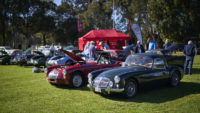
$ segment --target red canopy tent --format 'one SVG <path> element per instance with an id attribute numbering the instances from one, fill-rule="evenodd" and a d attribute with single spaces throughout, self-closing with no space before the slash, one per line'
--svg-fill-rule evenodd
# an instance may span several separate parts
<path id="1" fill-rule="evenodd" d="M 116 46 L 116 41 L 119 40 L 122 42 L 122 46 L 125 46 L 125 40 L 130 40 L 130 36 L 128 35 L 126 35 L 120 32 L 113 29 L 106 29 L 104 30 L 92 30 L 83 36 L 78 39 L 79 46 L 79 50 L 83 50 L 84 49 L 84 45 L 89 41 L 96 41 L 97 45 L 97 50 L 99 47 L 99 41 L 104 41 L 106 44 L 107 40 L 108 40 L 110 44 L 112 50 L 113 49 L 114 49 L 115 44 Z"/>

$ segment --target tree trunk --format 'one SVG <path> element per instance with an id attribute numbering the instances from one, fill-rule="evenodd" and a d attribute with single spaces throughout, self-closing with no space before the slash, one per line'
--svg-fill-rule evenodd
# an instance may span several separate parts
<path id="1" fill-rule="evenodd" d="M 47 34 L 43 33 L 43 45 L 46 45 L 46 35 Z"/>

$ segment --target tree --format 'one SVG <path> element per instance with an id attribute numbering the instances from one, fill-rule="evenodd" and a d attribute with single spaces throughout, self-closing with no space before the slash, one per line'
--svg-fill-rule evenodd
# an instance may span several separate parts
<path id="1" fill-rule="evenodd" d="M 200 11 L 199 9 L 200 5 L 200 1 L 196 0 L 153 0 L 149 0 L 148 5 L 148 11 L 149 17 L 152 23 L 154 23 L 157 31 L 158 31 L 160 35 L 163 40 L 167 38 L 171 40 L 172 41 L 178 42 L 182 42 L 187 36 L 196 36 L 199 34 L 200 26 L 200 20 L 199 22 L 200 16 Z"/>

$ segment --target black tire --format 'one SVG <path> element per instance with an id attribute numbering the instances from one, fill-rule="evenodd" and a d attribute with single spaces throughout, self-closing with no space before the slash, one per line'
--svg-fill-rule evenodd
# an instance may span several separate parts
<path id="1" fill-rule="evenodd" d="M 82 86 L 84 82 L 84 78 L 82 74 L 80 72 L 76 72 L 71 76 L 70 81 L 70 87 L 74 88 L 78 88 Z"/>
<path id="2" fill-rule="evenodd" d="M 180 73 L 176 71 L 174 72 L 173 72 L 171 77 L 170 80 L 170 85 L 173 87 L 177 86 L 180 82 Z"/>
<path id="3" fill-rule="evenodd" d="M 64 63 L 67 65 L 70 65 L 74 62 L 72 60 L 68 60 Z"/>
<path id="4" fill-rule="evenodd" d="M 133 79 L 128 79 L 130 80 L 127 80 L 125 85 L 124 92 L 123 93 L 126 98 L 131 98 L 135 96 L 137 94 L 138 86 L 137 82 Z"/>

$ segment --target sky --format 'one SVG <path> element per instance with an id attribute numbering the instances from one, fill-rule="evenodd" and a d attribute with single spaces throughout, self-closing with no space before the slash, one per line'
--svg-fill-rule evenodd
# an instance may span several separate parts
<path id="1" fill-rule="evenodd" d="M 54 0 L 54 3 L 58 4 L 57 5 L 57 6 L 61 4 L 61 0 Z"/>

